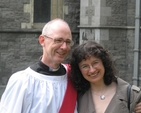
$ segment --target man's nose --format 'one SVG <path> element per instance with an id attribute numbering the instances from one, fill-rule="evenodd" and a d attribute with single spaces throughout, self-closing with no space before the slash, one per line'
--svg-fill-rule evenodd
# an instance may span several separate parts
<path id="1" fill-rule="evenodd" d="M 67 48 L 67 45 L 65 41 L 64 41 L 61 46 L 61 48 Z"/>

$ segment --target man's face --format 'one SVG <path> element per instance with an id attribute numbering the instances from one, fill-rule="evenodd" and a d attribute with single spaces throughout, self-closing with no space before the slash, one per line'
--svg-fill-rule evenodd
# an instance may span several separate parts
<path id="1" fill-rule="evenodd" d="M 70 38 L 64 38 L 54 37 L 52 38 L 54 39 L 50 39 L 53 37 L 50 38 L 46 38 L 45 41 L 45 49 L 44 47 L 45 51 L 45 54 L 47 54 L 47 59 L 51 61 L 52 62 L 61 64 L 59 63 L 63 62 L 69 53 L 71 48 L 71 46 L 68 46 L 66 43 L 67 40 L 70 40 Z M 60 44 L 56 43 L 56 39 L 57 40 L 60 41 L 58 40 L 62 41 L 62 44 Z"/>
<path id="2" fill-rule="evenodd" d="M 60 27 L 51 28 L 49 33 L 47 34 L 49 35 L 43 35 L 42 38 L 44 38 L 43 49 L 43 62 L 48 65 L 54 63 L 52 64 L 58 65 L 63 62 L 69 53 L 71 48 L 72 47 L 68 44 L 72 41 L 72 37 L 71 34 L 70 29 L 69 29 L 65 26 L 64 25 L 60 25 Z"/>

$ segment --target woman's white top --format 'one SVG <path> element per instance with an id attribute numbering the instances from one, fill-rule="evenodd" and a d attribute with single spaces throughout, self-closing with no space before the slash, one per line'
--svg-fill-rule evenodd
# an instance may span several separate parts
<path id="1" fill-rule="evenodd" d="M 65 94 L 67 83 L 67 74 L 66 74 L 62 76 L 49 76 L 38 73 L 34 71 L 28 67 L 28 68 L 22 71 L 20 71 L 12 75 L 11 78 L 10 78 L 5 91 L 2 96 L 0 106 L 0 113 L 58 113 L 59 110 L 62 104 L 63 99 Z M 77 107 L 76 107 L 74 113 L 77 113 Z"/>

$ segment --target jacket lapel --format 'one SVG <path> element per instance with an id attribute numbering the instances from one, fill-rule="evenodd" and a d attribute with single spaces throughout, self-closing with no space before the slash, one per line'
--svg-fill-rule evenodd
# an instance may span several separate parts
<path id="1" fill-rule="evenodd" d="M 88 90 L 82 97 L 82 99 L 80 96 L 80 100 L 78 105 L 80 105 L 78 111 L 81 113 L 95 113 L 94 105 L 92 97 L 90 90 Z"/>
<path id="2" fill-rule="evenodd" d="M 129 84 L 122 80 L 123 79 L 117 78 L 117 88 L 116 93 L 112 99 L 105 112 L 106 113 L 114 113 L 112 112 L 117 113 L 125 113 L 123 112 L 128 113 L 129 112 L 127 106 L 127 95 L 126 97 L 127 93 L 125 90 Z"/>

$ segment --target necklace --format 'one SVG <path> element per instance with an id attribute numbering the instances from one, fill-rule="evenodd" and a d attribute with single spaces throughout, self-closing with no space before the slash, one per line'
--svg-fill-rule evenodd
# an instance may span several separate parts
<path id="1" fill-rule="evenodd" d="M 100 99 L 103 100 L 105 99 L 105 95 L 104 94 L 100 96 Z"/>
<path id="2" fill-rule="evenodd" d="M 104 95 L 106 93 L 107 89 L 100 95 L 96 94 L 97 93 L 92 92 L 93 94 L 99 96 L 101 100 L 103 100 L 107 97 Z"/>

